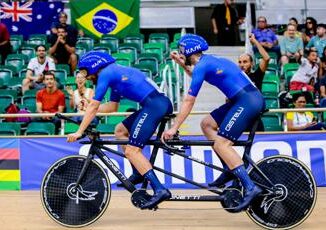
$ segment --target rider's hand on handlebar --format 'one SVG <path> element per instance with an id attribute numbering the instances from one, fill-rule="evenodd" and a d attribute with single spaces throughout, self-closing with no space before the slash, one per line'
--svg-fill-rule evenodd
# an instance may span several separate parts
<path id="1" fill-rule="evenodd" d="M 73 142 L 77 140 L 78 138 L 82 137 L 82 134 L 78 132 L 74 132 L 76 133 L 72 133 L 67 136 L 67 142 Z"/>
<path id="2" fill-rule="evenodd" d="M 163 133 L 161 139 L 162 141 L 170 139 L 172 139 L 175 134 L 177 133 L 177 129 L 172 128 L 164 132 Z"/>

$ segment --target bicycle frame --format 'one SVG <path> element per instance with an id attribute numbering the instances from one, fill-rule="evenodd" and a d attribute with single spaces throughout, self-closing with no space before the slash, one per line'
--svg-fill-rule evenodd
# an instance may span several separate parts
<path id="1" fill-rule="evenodd" d="M 205 189 L 215 194 L 216 195 L 173 195 L 170 201 L 219 201 L 223 200 L 223 189 L 213 189 L 186 178 L 165 170 L 154 165 L 154 164 L 159 148 L 166 150 L 164 152 L 171 155 L 175 154 L 191 161 L 196 162 L 212 169 L 224 172 L 229 171 L 222 168 L 196 158 L 187 155 L 182 151 L 166 152 L 171 150 L 159 140 L 165 128 L 166 123 L 170 118 L 165 117 L 160 124 L 157 135 L 155 140 L 151 140 L 147 143 L 154 146 L 149 160 L 155 170 L 193 185 L 200 188 Z M 86 171 L 89 164 L 94 157 L 96 155 L 121 182 L 130 193 L 134 192 L 136 188 L 102 150 L 104 150 L 125 158 L 124 154 L 103 145 L 127 145 L 129 140 L 108 140 L 104 141 L 100 140 L 98 136 L 94 136 L 90 141 L 80 141 L 81 144 L 91 144 L 90 150 L 86 160 L 76 184 L 77 187 Z M 266 175 L 261 171 L 250 157 L 250 152 L 257 127 L 258 127 L 259 119 L 256 120 L 248 136 L 248 139 L 244 141 L 236 141 L 233 146 L 243 146 L 245 147 L 243 159 L 246 168 L 250 166 L 254 168 L 272 187 L 269 187 L 256 182 L 255 183 L 269 191 L 275 192 L 274 185 Z M 215 142 L 210 140 L 204 141 L 174 140 L 170 140 L 165 143 L 172 146 L 213 146 Z M 142 185 L 142 189 L 146 189 L 147 185 L 147 181 L 144 181 Z"/>

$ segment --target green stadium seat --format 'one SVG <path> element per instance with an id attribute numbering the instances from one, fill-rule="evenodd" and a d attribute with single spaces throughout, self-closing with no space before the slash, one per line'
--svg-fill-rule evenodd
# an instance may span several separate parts
<path id="1" fill-rule="evenodd" d="M 166 54 L 169 50 L 169 36 L 167 34 L 157 33 L 152 33 L 151 35 L 150 33 L 149 39 L 149 43 L 159 43 L 163 44 L 163 53 Z"/>
<path id="2" fill-rule="evenodd" d="M 66 81 L 68 75 L 66 71 L 67 70 L 61 69 L 57 69 L 53 71 L 55 75 L 55 77 L 57 81 L 58 82 L 63 85 Z"/>
<path id="3" fill-rule="evenodd" d="M 23 42 L 23 38 L 22 36 L 20 37 L 16 37 L 15 35 L 11 35 L 10 37 L 10 41 L 12 48 L 12 53 L 17 53 L 19 49 Z"/>
<path id="4" fill-rule="evenodd" d="M 70 72 L 70 66 L 67 64 L 56 64 L 56 69 L 59 70 L 64 69 L 67 73 L 68 75 Z"/>
<path id="5" fill-rule="evenodd" d="M 131 54 L 131 60 L 130 58 L 131 63 L 134 63 L 137 59 L 137 49 L 134 47 L 130 46 L 127 44 L 123 44 L 123 46 L 120 46 L 118 49 L 118 53 L 126 53 Z"/>
<path id="6" fill-rule="evenodd" d="M 279 93 L 279 86 L 280 88 L 279 84 L 273 81 L 263 81 L 262 87 L 262 91 L 263 95 L 270 96 L 277 96 Z"/>
<path id="7" fill-rule="evenodd" d="M 138 53 L 142 52 L 144 40 L 143 37 L 135 35 L 130 35 L 126 36 L 123 40 L 124 43 L 130 43 L 137 44 L 137 49 Z"/>
<path id="8" fill-rule="evenodd" d="M 99 41 L 100 44 L 110 44 L 111 48 L 110 49 L 112 52 L 113 53 L 117 52 L 119 45 L 119 39 L 117 37 L 110 35 L 103 35 Z"/>
<path id="9" fill-rule="evenodd" d="M 81 43 L 82 44 L 77 44 L 75 48 L 75 52 L 76 54 L 79 58 L 84 55 L 87 51 L 87 47 L 86 49 L 85 44 Z"/>
<path id="10" fill-rule="evenodd" d="M 263 80 L 263 82 L 274 82 L 279 85 L 280 85 L 280 80 L 279 76 L 278 76 L 274 74 L 267 74 L 265 73 Z"/>
<path id="11" fill-rule="evenodd" d="M 114 124 L 103 124 L 101 123 L 97 125 L 96 130 L 102 134 L 114 134 L 115 126 Z"/>
<path id="12" fill-rule="evenodd" d="M 158 74 L 159 68 L 158 60 L 156 58 L 152 57 L 140 57 L 139 59 L 138 57 L 137 64 L 142 64 L 145 68 L 150 70 L 155 78 Z"/>
<path id="13" fill-rule="evenodd" d="M 55 126 L 53 123 L 49 122 L 32 122 L 30 123 L 29 123 L 26 130 L 25 135 L 54 135 L 55 133 Z"/>
<path id="14" fill-rule="evenodd" d="M 23 54 L 9 54 L 6 59 L 5 61 L 5 65 L 9 65 L 14 67 L 15 69 L 15 73 L 13 74 L 18 74 L 19 71 L 24 68 L 24 67 L 28 61 L 28 57 Z"/>
<path id="15" fill-rule="evenodd" d="M 68 134 L 73 133 L 77 131 L 79 127 L 80 126 L 74 123 L 69 122 L 65 122 L 64 130 L 64 134 Z"/>
<path id="16" fill-rule="evenodd" d="M 11 104 L 9 103 L 14 103 L 14 97 L 11 95 L 0 95 L 0 105 L 1 105 L 5 108 Z"/>
<path id="17" fill-rule="evenodd" d="M 24 94 L 24 96 L 34 97 L 35 99 L 38 90 L 36 89 L 28 89 L 30 90 L 26 90 Z"/>
<path id="18" fill-rule="evenodd" d="M 138 64 L 134 64 L 134 67 L 138 69 L 143 72 L 146 76 L 152 79 L 153 79 L 153 77 L 152 73 L 150 69 L 149 70 L 147 65 Z"/>
<path id="19" fill-rule="evenodd" d="M 26 78 L 27 69 L 25 68 L 23 69 L 21 69 L 18 74 L 18 77 L 22 79 L 25 78 Z"/>
<path id="20" fill-rule="evenodd" d="M 1 67 L 0 70 L 0 79 L 2 79 L 2 83 L 4 87 L 7 87 L 8 86 L 10 81 L 13 77 L 13 72 L 9 69 L 5 68 L 7 69 L 5 69 Z"/>
<path id="21" fill-rule="evenodd" d="M 161 63 L 163 61 L 164 57 L 164 45 L 161 43 L 148 43 L 144 44 L 144 52 L 147 53 L 157 53 L 158 55 L 158 61 Z"/>
<path id="22" fill-rule="evenodd" d="M 170 52 L 173 51 L 178 51 L 178 43 L 176 42 L 171 42 L 170 45 Z"/>
<path id="23" fill-rule="evenodd" d="M 96 44 L 93 49 L 95 51 L 105 52 L 111 54 L 111 50 L 110 47 L 112 46 L 105 44 Z"/>
<path id="24" fill-rule="evenodd" d="M 264 96 L 266 105 L 267 110 L 268 109 L 273 109 L 280 108 L 279 101 L 278 97 L 266 96 Z"/>
<path id="25" fill-rule="evenodd" d="M 42 39 L 46 41 L 47 39 L 47 35 L 45 34 L 30 34 L 29 37 L 29 39 L 36 39 L 37 38 Z"/>
<path id="26" fill-rule="evenodd" d="M 29 38 L 27 41 L 27 44 L 36 45 L 34 46 L 42 45 L 46 45 L 47 41 L 46 37 L 45 39 L 41 37 L 31 37 L 33 38 Z"/>
<path id="27" fill-rule="evenodd" d="M 13 97 L 14 101 L 16 101 L 18 97 L 18 93 L 17 90 L 5 89 L 0 89 L 0 96 L 7 95 L 9 95 Z"/>
<path id="28" fill-rule="evenodd" d="M 134 109 L 138 109 L 138 103 L 127 99 L 122 99 L 119 104 L 118 112 L 126 112 L 127 110 L 131 108 Z"/>
<path id="29" fill-rule="evenodd" d="M 14 122 L 4 122 L 0 123 L 0 134 L 1 136 L 6 135 L 10 135 L 14 136 L 21 135 L 21 124 Z"/>
<path id="30" fill-rule="evenodd" d="M 84 44 L 84 47 L 86 47 L 86 50 L 89 51 L 93 49 L 94 45 L 94 40 L 92 38 L 88 37 L 79 37 L 77 41 L 77 42 L 76 46 L 82 44 Z"/>
<path id="31" fill-rule="evenodd" d="M 28 61 L 29 60 L 34 57 L 36 56 L 35 49 L 31 47 L 26 46 L 22 46 L 19 51 L 22 54 L 27 56 L 28 57 Z"/>
<path id="32" fill-rule="evenodd" d="M 181 37 L 181 33 L 175 33 L 173 37 L 173 42 L 178 42 L 179 41 Z"/>
<path id="33" fill-rule="evenodd" d="M 21 101 L 22 107 L 25 107 L 26 108 L 33 113 L 37 112 L 36 111 L 36 100 L 35 95 L 26 95 L 26 91 L 24 96 L 22 96 Z"/>
<path id="34" fill-rule="evenodd" d="M 130 53 L 114 53 L 112 56 L 116 59 L 116 63 L 124 66 L 131 66 L 132 62 L 132 54 Z"/>
<path id="35" fill-rule="evenodd" d="M 264 126 L 264 130 L 267 131 L 283 131 L 282 122 L 282 116 L 279 114 L 269 113 L 262 115 L 262 119 Z"/>

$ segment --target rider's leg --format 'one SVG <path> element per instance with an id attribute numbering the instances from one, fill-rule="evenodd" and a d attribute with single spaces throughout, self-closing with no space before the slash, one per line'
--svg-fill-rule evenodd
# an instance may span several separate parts
<path id="1" fill-rule="evenodd" d="M 201 128 L 203 132 L 207 139 L 211 140 L 215 140 L 218 136 L 217 133 L 218 125 L 214 119 L 211 115 L 207 115 L 201 122 Z M 233 179 L 235 179 L 234 175 L 230 173 L 222 172 L 220 176 L 214 181 L 213 182 L 208 184 L 208 185 L 212 187 L 213 186 L 219 187 L 222 186 L 229 181 Z M 226 164 L 222 158 L 220 158 L 222 164 L 224 169 L 229 170 L 228 166 Z M 218 155 L 214 148 L 213 149 L 217 155 Z"/>
<path id="2" fill-rule="evenodd" d="M 129 137 L 129 132 L 128 130 L 123 123 L 118 123 L 120 124 L 116 125 L 114 133 L 116 139 L 128 139 Z M 140 183 L 143 182 L 144 178 L 143 177 L 136 169 L 133 165 L 134 164 L 131 164 L 132 168 L 132 175 L 128 178 L 130 182 L 134 184 L 135 185 Z M 126 150 L 126 145 L 121 145 L 121 147 L 124 153 Z M 123 185 L 122 183 L 118 183 L 117 186 L 119 187 L 123 187 Z"/>

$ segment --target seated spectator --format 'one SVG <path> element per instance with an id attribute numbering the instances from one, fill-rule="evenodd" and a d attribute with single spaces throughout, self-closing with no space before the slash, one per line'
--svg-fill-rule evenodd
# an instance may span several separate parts
<path id="1" fill-rule="evenodd" d="M 255 36 L 255 37 L 261 45 L 265 48 L 267 52 L 271 51 L 276 53 L 278 54 L 280 53 L 280 49 L 278 45 L 278 41 L 276 36 L 274 32 L 270 29 L 267 28 L 267 21 L 265 17 L 261 16 L 258 19 L 258 28 L 253 30 L 252 32 Z M 258 50 L 256 46 L 253 47 L 255 54 Z"/>
<path id="2" fill-rule="evenodd" d="M 66 28 L 61 25 L 57 27 L 57 34 L 52 36 L 51 37 L 51 41 L 50 39 L 51 46 L 49 50 L 49 54 L 53 57 L 56 64 L 69 64 L 71 68 L 71 72 L 73 73 L 75 71 L 77 63 L 77 56 L 75 53 L 75 49 L 76 41 L 71 37 L 67 35 Z"/>
<path id="3" fill-rule="evenodd" d="M 319 58 L 320 56 L 320 59 L 323 55 L 323 51 L 326 45 L 326 25 L 324 24 L 319 24 L 317 27 L 317 35 L 311 38 L 309 42 L 306 47 L 306 49 L 309 49 L 313 47 L 317 50 Z"/>
<path id="4" fill-rule="evenodd" d="M 303 57 L 299 60 L 299 64 L 300 64 L 299 68 L 296 73 L 295 73 L 291 79 L 290 84 L 290 90 L 301 90 L 305 91 L 305 90 L 313 92 L 314 90 L 314 85 L 309 83 L 313 82 L 311 81 L 315 82 L 317 78 L 319 66 L 318 63 L 318 56 L 316 51 L 312 49 L 308 51 L 307 58 Z"/>
<path id="5" fill-rule="evenodd" d="M 71 87 L 66 87 L 67 90 L 69 94 L 70 103 L 70 107 L 74 109 L 76 112 L 80 113 L 84 113 L 90 101 L 93 97 L 94 93 L 93 89 L 89 88 L 86 88 L 86 79 L 82 74 L 78 73 L 77 74 L 76 79 L 77 89 L 73 91 Z M 99 118 L 95 117 L 91 124 L 95 126 L 99 123 Z M 82 121 L 83 117 L 79 116 L 75 117 L 74 118 L 75 121 L 80 122 Z"/>
<path id="6" fill-rule="evenodd" d="M 71 37 L 76 44 L 78 35 L 83 35 L 83 31 L 81 29 L 80 33 L 76 28 L 71 25 L 67 24 L 67 21 L 68 17 L 66 13 L 62 11 L 62 12 L 59 13 L 59 22 L 53 22 L 51 25 L 51 31 L 52 35 L 55 34 L 57 34 L 57 27 L 60 26 L 65 27 L 67 32 L 68 37 Z"/>
<path id="7" fill-rule="evenodd" d="M 46 72 L 55 70 L 55 65 L 53 59 L 47 56 L 46 53 L 46 47 L 43 45 L 38 45 L 35 49 L 36 53 L 36 57 L 32 58 L 29 62 L 27 67 L 26 78 L 23 80 L 22 85 L 22 93 L 24 94 L 26 90 L 33 89 L 37 89 L 39 90 L 45 88 L 45 85 L 43 81 L 44 79 L 44 73 Z"/>
<path id="8" fill-rule="evenodd" d="M 303 33 L 299 31 L 298 30 L 298 22 L 296 18 L 294 17 L 293 17 L 289 19 L 288 25 L 292 25 L 295 26 L 295 36 L 302 39 Z M 289 36 L 288 33 L 288 31 L 286 30 L 283 35 L 285 36 Z"/>
<path id="9" fill-rule="evenodd" d="M 250 77 L 251 81 L 253 81 L 257 88 L 261 91 L 262 87 L 263 77 L 264 79 L 265 72 L 267 69 L 270 58 L 267 52 L 266 51 L 259 42 L 255 39 L 255 35 L 251 34 L 249 38 L 251 43 L 256 46 L 262 58 L 260 61 L 258 68 L 253 72 L 251 71 L 254 67 L 254 63 L 253 58 L 251 55 L 246 53 L 241 55 L 240 56 L 238 60 L 239 67 Z"/>
<path id="10" fill-rule="evenodd" d="M 326 126 L 324 122 L 317 122 L 313 115 L 313 113 L 311 112 L 305 111 L 307 112 L 288 112 L 287 111 L 286 116 L 288 131 L 293 131 L 314 130 L 322 130 L 326 128 Z M 293 100 L 294 108 L 305 108 L 307 102 L 305 97 L 304 94 L 299 93 L 293 95 Z"/>
<path id="11" fill-rule="evenodd" d="M 321 79 L 319 85 L 319 89 L 320 101 L 319 103 L 320 107 L 326 107 L 326 79 L 325 77 Z"/>
<path id="12" fill-rule="evenodd" d="M 316 35 L 317 27 L 317 20 L 312 17 L 307 17 L 306 20 L 305 27 L 303 31 L 303 41 L 305 45 L 309 42 L 312 37 Z"/>
<path id="13" fill-rule="evenodd" d="M 287 29 L 287 36 L 284 36 L 280 43 L 281 55 L 281 62 L 282 66 L 285 64 L 289 63 L 290 60 L 297 62 L 303 54 L 303 42 L 301 37 L 297 37 L 296 34 L 296 28 L 293 24 L 288 24 Z"/>
<path id="14" fill-rule="evenodd" d="M 2 63 L 0 64 L 4 64 L 4 62 L 8 55 L 9 54 L 11 53 L 11 49 L 10 36 L 9 32 L 5 24 L 0 22 L 0 54 L 2 57 Z"/>
<path id="15" fill-rule="evenodd" d="M 64 94 L 61 90 L 57 89 L 55 76 L 54 73 L 50 72 L 46 72 L 45 74 L 44 72 L 44 82 L 46 87 L 45 88 L 38 91 L 36 95 L 36 101 L 37 113 L 57 113 L 57 112 L 61 113 L 64 111 L 65 105 L 65 98 Z M 37 120 L 39 121 L 48 122 L 50 122 L 49 121 L 54 123 L 56 127 L 56 132 L 57 134 L 61 124 L 60 118 L 44 116 Z"/>
<path id="16" fill-rule="evenodd" d="M 320 80 L 322 78 L 325 78 L 326 76 L 326 47 L 324 47 L 323 54 L 320 60 L 319 76 Z"/>

